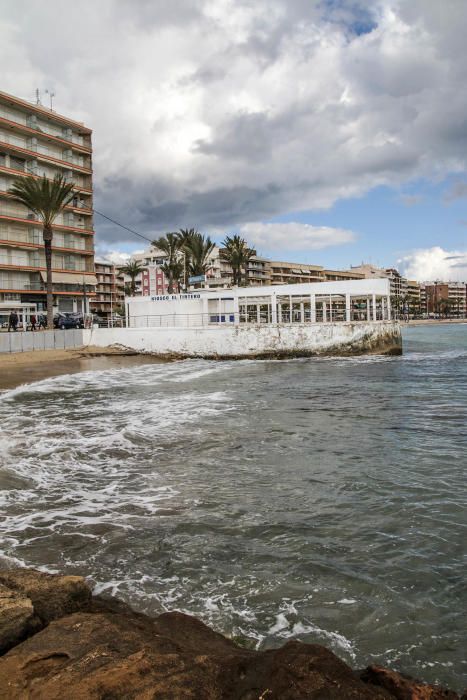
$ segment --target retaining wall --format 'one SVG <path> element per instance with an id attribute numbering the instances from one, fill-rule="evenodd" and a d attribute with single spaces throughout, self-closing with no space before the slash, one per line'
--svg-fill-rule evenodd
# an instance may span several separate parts
<path id="1" fill-rule="evenodd" d="M 0 353 L 23 352 L 37 350 L 61 349 L 81 347 L 83 344 L 83 330 L 77 329 L 69 329 L 67 330 L 48 330 L 32 332 L 33 331 L 0 332 Z"/>
<path id="2" fill-rule="evenodd" d="M 400 354 L 402 350 L 401 332 L 398 322 L 386 322 L 330 323 L 282 325 L 215 326 L 200 328 L 135 328 L 91 329 L 82 331 L 84 344 L 104 347 L 118 345 L 137 351 L 172 357 L 236 358 L 247 357 L 284 357 L 329 354 Z"/>

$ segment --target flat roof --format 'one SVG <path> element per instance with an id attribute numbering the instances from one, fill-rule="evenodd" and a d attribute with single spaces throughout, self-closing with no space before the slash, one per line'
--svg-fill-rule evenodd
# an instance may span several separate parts
<path id="1" fill-rule="evenodd" d="M 71 119 L 56 112 L 55 111 L 43 106 L 14 96 L 0 90 L 0 100 L 8 102 L 8 103 L 22 107 L 30 111 L 35 112 L 47 118 L 52 121 L 64 122 L 74 126 L 80 130 L 88 134 L 92 134 L 92 130 L 84 125 L 84 123 Z"/>

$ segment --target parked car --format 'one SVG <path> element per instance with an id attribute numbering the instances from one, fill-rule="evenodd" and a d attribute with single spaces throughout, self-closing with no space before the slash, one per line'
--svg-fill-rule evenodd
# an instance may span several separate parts
<path id="1" fill-rule="evenodd" d="M 81 325 L 79 320 L 75 315 L 71 314 L 59 313 L 54 318 L 54 328 L 65 330 L 66 329 L 74 329 L 83 327 L 81 318 Z"/>

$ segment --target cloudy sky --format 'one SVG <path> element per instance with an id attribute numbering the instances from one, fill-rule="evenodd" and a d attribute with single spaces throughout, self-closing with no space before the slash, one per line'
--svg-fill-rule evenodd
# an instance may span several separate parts
<path id="1" fill-rule="evenodd" d="M 399 266 L 420 279 L 438 276 L 467 280 L 467 3 L 463 0 L 175 0 L 83 0 L 71 7 L 55 0 L 0 0 L 1 89 L 32 101 L 36 87 L 54 90 L 56 110 L 83 121 L 94 130 L 95 208 L 150 238 L 169 230 L 194 226 L 220 241 L 226 233 L 241 232 L 262 254 L 341 268 L 364 261 Z M 96 215 L 97 243 L 100 251 L 141 249 L 145 242 Z"/>

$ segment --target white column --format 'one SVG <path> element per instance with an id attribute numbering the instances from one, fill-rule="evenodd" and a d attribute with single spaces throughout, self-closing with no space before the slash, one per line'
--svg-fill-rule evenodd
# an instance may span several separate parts
<path id="1" fill-rule="evenodd" d="M 239 297 L 235 294 L 234 293 L 233 304 L 234 322 L 237 323 L 239 322 Z"/>
<path id="2" fill-rule="evenodd" d="M 204 325 L 209 323 L 208 306 L 208 298 L 203 296 L 202 299 L 202 312 L 201 325 L 205 326 Z"/>
<path id="3" fill-rule="evenodd" d="M 350 294 L 346 294 L 345 296 L 346 312 L 346 321 L 349 322 L 351 321 L 351 299 Z"/>
<path id="4" fill-rule="evenodd" d="M 292 318 L 293 313 L 292 304 L 292 298 L 289 294 L 289 323 L 292 323 L 293 317 Z"/>
<path id="5" fill-rule="evenodd" d="M 277 324 L 277 296 L 275 292 L 274 291 L 271 295 L 271 323 L 273 324 Z"/>
<path id="6" fill-rule="evenodd" d="M 221 298 L 219 297 L 217 301 L 217 307 L 218 323 L 221 323 L 221 315 L 222 307 Z"/>
<path id="7" fill-rule="evenodd" d="M 389 294 L 386 298 L 387 310 L 387 320 L 391 320 L 391 306 L 390 297 Z"/>
<path id="8" fill-rule="evenodd" d="M 372 296 L 372 311 L 373 321 L 375 321 L 377 320 L 376 307 L 376 296 L 374 293 Z"/>
<path id="9" fill-rule="evenodd" d="M 301 322 L 302 324 L 306 321 L 305 320 L 304 304 L 302 301 L 300 304 L 300 316 Z"/>
<path id="10" fill-rule="evenodd" d="M 329 320 L 331 323 L 333 319 L 332 304 L 332 295 L 329 295 Z"/>
<path id="11" fill-rule="evenodd" d="M 322 302 L 323 318 L 323 322 L 327 322 L 327 310 L 326 303 L 323 298 Z"/>
<path id="12" fill-rule="evenodd" d="M 366 306 L 367 304 L 367 315 L 366 320 L 369 321 L 371 320 L 371 311 L 370 307 L 371 307 L 370 303 L 370 299 L 371 298 L 367 297 Z"/>
<path id="13" fill-rule="evenodd" d="M 282 323 L 282 304 L 280 303 L 276 306 L 278 306 L 278 323 Z"/>
<path id="14" fill-rule="evenodd" d="M 315 294 L 311 294 L 310 297 L 310 322 L 312 323 L 316 323 L 316 299 Z"/>

